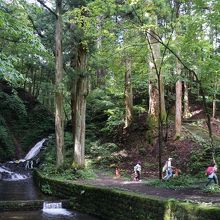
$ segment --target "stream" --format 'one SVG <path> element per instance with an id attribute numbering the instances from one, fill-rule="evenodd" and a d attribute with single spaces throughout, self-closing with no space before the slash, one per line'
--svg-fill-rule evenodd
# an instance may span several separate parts
<path id="1" fill-rule="evenodd" d="M 63 204 L 59 201 L 57 202 L 58 199 L 46 196 L 35 186 L 31 174 L 31 170 L 33 169 L 33 165 L 37 162 L 34 160 L 40 151 L 46 139 L 43 139 L 34 146 L 27 154 L 24 159 L 21 159 L 17 161 L 11 161 L 0 165 L 0 202 L 14 202 L 18 204 L 22 204 L 25 200 L 25 203 L 30 204 L 36 201 L 40 201 L 43 207 L 36 210 L 32 210 L 26 211 L 26 208 L 22 211 L 13 210 L 7 211 L 2 211 L 0 208 L 0 219 L 3 220 L 66 220 L 70 219 L 75 220 L 98 220 L 98 218 L 74 211 L 63 208 Z"/>

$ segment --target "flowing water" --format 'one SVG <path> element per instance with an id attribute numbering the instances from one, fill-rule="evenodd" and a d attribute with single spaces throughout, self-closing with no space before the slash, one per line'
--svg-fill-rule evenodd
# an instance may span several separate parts
<path id="1" fill-rule="evenodd" d="M 20 211 L 0 212 L 0 220 L 62 220 L 70 220 L 68 219 L 77 220 L 98 220 L 98 218 L 70 210 L 62 208 L 62 202 L 51 202 L 47 201 L 42 205 L 42 209 L 33 211 Z M 49 198 L 42 194 L 34 184 L 32 178 L 29 178 L 24 180 L 18 181 L 0 181 L 0 201 L 15 201 L 19 202 L 23 200 L 28 201 L 28 200 L 32 201 L 37 200 L 58 200 L 50 197 Z"/>
<path id="2" fill-rule="evenodd" d="M 9 181 L 14 181 L 26 179 L 30 177 L 29 170 L 33 168 L 33 162 L 34 164 L 33 158 L 38 155 L 38 154 L 43 146 L 43 145 L 46 140 L 46 138 L 45 138 L 40 141 L 33 147 L 31 149 L 26 155 L 24 159 L 22 159 L 14 161 L 10 161 L 0 166 L 0 181 L 1 179 Z"/>
<path id="3" fill-rule="evenodd" d="M 28 178 L 28 179 L 17 181 L 0 181 L 0 201 L 10 201 L 25 200 L 29 200 L 44 199 L 45 196 L 42 194 L 34 184 L 32 178 Z"/>
<path id="4" fill-rule="evenodd" d="M 10 171 L 9 169 L 4 166 L 1 166 L 0 169 L 0 173 L 4 173 L 4 174 L 7 178 L 4 179 L 11 181 L 10 180 L 12 181 L 17 180 L 19 180 L 26 179 L 27 177 L 28 176 L 24 175 Z"/>
<path id="5" fill-rule="evenodd" d="M 30 169 L 30 167 L 27 167 L 27 163 L 31 162 L 34 157 L 39 153 L 46 139 L 43 139 L 34 146 L 27 154 L 24 159 L 21 159 L 17 161 L 11 161 L 0 166 L 0 201 L 14 201 L 18 202 L 25 201 L 33 201 L 40 200 L 44 201 L 50 199 L 48 200 L 52 200 L 55 198 L 48 198 L 40 192 L 36 186 L 34 185 L 33 180 L 27 168 Z M 7 211 L 0 212 L 0 220 L 66 220 L 70 219 L 75 220 L 98 220 L 97 218 L 84 214 L 70 210 L 64 209 L 61 202 L 43 202 L 42 209 L 33 211 Z"/>
<path id="6" fill-rule="evenodd" d="M 25 160 L 29 160 L 36 156 L 40 151 L 43 145 L 43 143 L 47 140 L 45 138 L 43 139 L 34 146 L 27 154 L 24 159 Z"/>
<path id="7" fill-rule="evenodd" d="M 68 211 L 68 215 L 66 214 L 61 213 L 59 214 L 52 214 L 45 212 L 44 212 L 41 210 L 38 211 L 27 211 L 5 212 L 1 212 L 0 215 L 1 215 L 0 218 L 2 220 L 71 220 L 98 220 L 97 218 L 84 214 L 83 214 L 76 212 L 65 210 Z"/>

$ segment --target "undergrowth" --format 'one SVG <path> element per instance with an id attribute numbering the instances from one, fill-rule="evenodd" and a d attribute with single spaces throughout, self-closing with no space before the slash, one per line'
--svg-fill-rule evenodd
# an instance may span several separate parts
<path id="1" fill-rule="evenodd" d="M 220 186 L 216 184 L 211 184 L 213 185 L 210 185 L 203 189 L 204 192 L 213 193 L 220 193 Z"/>
<path id="2" fill-rule="evenodd" d="M 48 177 L 51 177 L 62 180 L 75 180 L 80 178 L 81 179 L 91 179 L 96 177 L 96 176 L 91 165 L 91 161 L 87 159 L 86 160 L 85 167 L 80 167 L 71 162 L 73 161 L 72 154 L 72 147 L 70 133 L 65 133 L 65 150 L 64 161 L 63 165 L 57 168 L 56 165 L 56 154 L 55 139 L 52 135 L 48 142 L 45 150 L 42 154 L 41 157 L 41 161 L 43 161 L 39 168 L 44 175 Z"/>
<path id="3" fill-rule="evenodd" d="M 188 188 L 188 187 L 195 188 L 199 186 L 200 186 L 203 181 L 199 178 L 192 177 L 187 175 L 182 175 L 176 178 L 172 178 L 168 180 L 159 180 L 159 179 L 147 181 L 146 185 L 150 185 L 163 188 L 175 189 Z"/>

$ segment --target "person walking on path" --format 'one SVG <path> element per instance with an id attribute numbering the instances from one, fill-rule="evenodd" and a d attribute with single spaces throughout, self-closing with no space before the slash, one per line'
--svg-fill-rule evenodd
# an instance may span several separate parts
<path id="1" fill-rule="evenodd" d="M 137 181 L 140 181 L 141 171 L 141 163 L 139 160 L 135 166 L 134 165 L 135 178 L 133 178 Z"/>
<path id="2" fill-rule="evenodd" d="M 213 163 L 209 166 L 208 167 L 206 170 L 206 174 L 208 177 L 208 183 L 207 181 L 206 186 L 208 186 L 212 181 L 213 180 L 215 184 L 218 184 L 218 178 L 216 174 L 217 170 L 217 166 L 215 161 L 213 161 Z"/>
<path id="3" fill-rule="evenodd" d="M 120 170 L 118 166 L 116 166 L 115 173 L 115 178 L 120 178 Z"/>
<path id="4" fill-rule="evenodd" d="M 167 160 L 166 163 L 163 168 L 164 171 L 165 169 L 166 174 L 163 178 L 163 180 L 167 180 L 171 177 L 172 177 L 173 174 L 171 173 L 173 172 L 172 169 L 172 165 L 171 164 L 172 158 L 168 158 L 168 162 Z"/>

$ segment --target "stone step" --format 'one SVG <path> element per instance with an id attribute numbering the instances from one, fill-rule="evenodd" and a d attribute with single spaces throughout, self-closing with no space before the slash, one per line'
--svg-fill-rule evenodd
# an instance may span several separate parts
<path id="1" fill-rule="evenodd" d="M 0 201 L 0 212 L 5 211 L 26 211 L 35 210 L 39 210 L 43 208 L 43 203 L 46 201 L 42 200 L 17 200 L 15 201 Z M 64 208 L 68 208 L 70 207 L 69 202 L 69 200 L 59 200 L 55 201 L 48 201 L 51 202 L 62 202 L 62 207 Z"/>

